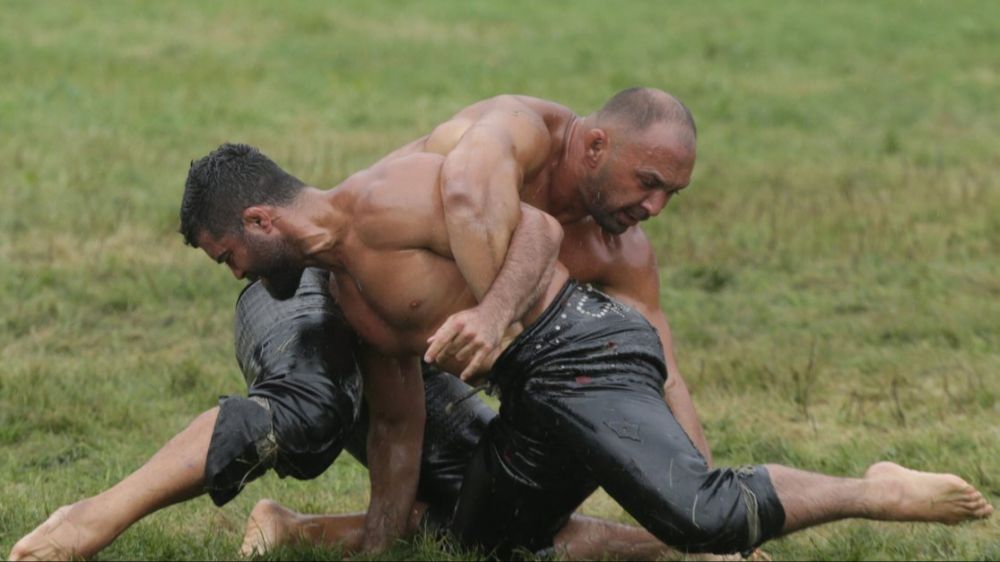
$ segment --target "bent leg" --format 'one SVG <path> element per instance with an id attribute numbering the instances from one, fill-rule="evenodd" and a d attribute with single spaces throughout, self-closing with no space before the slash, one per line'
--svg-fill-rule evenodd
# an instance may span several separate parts
<path id="1" fill-rule="evenodd" d="M 731 553 L 751 550 L 765 540 L 778 535 L 783 528 L 784 512 L 764 467 L 709 470 L 707 464 L 664 403 L 654 382 L 638 376 L 623 376 L 591 382 L 588 378 L 559 382 L 560 392 L 536 393 L 531 399 L 539 416 L 551 418 L 543 424 L 557 429 L 559 440 L 575 451 L 587 451 L 577 459 L 606 491 L 645 528 L 666 544 L 687 552 Z"/>
<path id="2" fill-rule="evenodd" d="M 951 524 L 992 515 L 993 509 L 980 492 L 956 475 L 917 472 L 891 463 L 874 464 L 861 479 L 832 477 L 775 465 L 709 470 L 667 410 L 659 409 L 655 398 L 632 389 L 619 400 L 616 392 L 567 393 L 549 405 L 567 429 L 564 439 L 579 450 L 591 450 L 590 458 L 580 459 L 590 467 L 601 486 L 644 526 L 667 543 L 691 552 L 724 552 L 747 551 L 766 540 L 818 524 L 848 518 L 947 523 Z"/>
<path id="3" fill-rule="evenodd" d="M 32 559 L 63 560 L 91 557 L 107 546 L 128 527 L 144 517 L 162 508 L 200 495 L 203 491 L 205 461 L 219 408 L 214 408 L 198 416 L 189 426 L 173 438 L 140 468 L 111 488 L 97 495 L 60 508 L 51 515 L 49 519 L 16 543 L 9 556 L 10 560 L 28 560 Z"/>

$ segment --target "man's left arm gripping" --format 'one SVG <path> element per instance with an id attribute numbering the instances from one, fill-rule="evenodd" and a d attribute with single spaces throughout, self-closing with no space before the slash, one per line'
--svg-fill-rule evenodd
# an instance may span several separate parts
<path id="1" fill-rule="evenodd" d="M 424 389 L 418 357 L 399 358 L 382 355 L 365 346 L 362 355 L 362 368 L 365 375 L 364 389 L 370 412 L 370 428 L 367 446 L 371 487 L 371 497 L 365 524 L 364 550 L 368 552 L 385 550 L 394 541 L 407 535 L 411 531 L 409 523 L 416 499 L 424 432 L 425 412 Z"/>
<path id="2" fill-rule="evenodd" d="M 429 340 L 429 347 L 423 359 L 429 363 L 440 362 L 449 355 L 467 366 L 459 377 L 471 383 L 494 359 L 503 335 L 510 323 L 522 317 L 548 285 L 555 270 L 557 258 L 563 235 L 562 228 L 554 217 L 521 202 L 521 218 L 511 238 L 505 259 L 488 292 L 481 297 L 479 306 L 451 315 Z M 529 296 L 526 300 L 514 293 L 524 293 L 526 288 Z"/>

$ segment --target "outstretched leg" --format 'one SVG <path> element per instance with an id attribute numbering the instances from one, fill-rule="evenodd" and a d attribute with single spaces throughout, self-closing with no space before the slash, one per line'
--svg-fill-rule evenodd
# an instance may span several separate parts
<path id="1" fill-rule="evenodd" d="M 345 556 L 359 552 L 362 543 L 365 513 L 333 515 L 309 515 L 296 512 L 268 499 L 263 499 L 256 504 L 248 519 L 240 554 L 246 557 L 265 554 L 277 547 L 301 542 L 318 546 L 342 548 Z M 642 528 L 575 514 L 554 538 L 555 551 L 565 559 L 657 560 L 664 558 L 678 558 L 686 555 L 665 545 Z M 410 528 L 415 530 L 426 507 L 421 505 L 414 513 Z M 738 559 L 734 557 L 706 555 L 698 559 L 713 560 Z"/>
<path id="2" fill-rule="evenodd" d="M 97 495 L 58 509 L 45 522 L 17 542 L 9 555 L 10 560 L 67 560 L 91 557 L 107 546 L 127 528 L 142 518 L 164 507 L 193 498 L 203 493 L 205 462 L 219 408 L 214 408 L 198 416 L 189 426 L 173 438 L 144 465 L 111 488 Z"/>
<path id="3" fill-rule="evenodd" d="M 689 552 L 730 552 L 747 550 L 771 538 L 830 521 L 852 518 L 953 524 L 990 516 L 994 509 L 974 487 L 955 475 L 918 472 L 887 462 L 872 465 L 863 478 L 836 478 L 776 465 L 710 470 L 669 412 L 647 388 L 637 385 L 616 389 L 608 385 L 591 390 L 555 393 L 537 399 L 534 425 L 549 428 L 556 437 L 552 442 L 571 446 L 572 450 L 587 451 L 578 464 L 588 467 L 600 485 L 645 527 L 666 543 Z"/>
<path id="4" fill-rule="evenodd" d="M 774 465 L 767 466 L 773 484 L 785 511 L 786 516 L 783 532 L 785 534 L 826 522 L 847 518 L 863 518 L 888 521 L 931 522 L 954 524 L 969 520 L 989 517 L 994 509 L 981 493 L 958 476 L 914 471 L 890 462 L 872 464 L 862 479 L 837 478 Z"/>

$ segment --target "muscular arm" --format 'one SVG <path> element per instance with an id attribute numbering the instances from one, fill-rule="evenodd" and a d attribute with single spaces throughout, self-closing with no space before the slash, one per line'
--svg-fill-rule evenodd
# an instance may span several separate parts
<path id="1" fill-rule="evenodd" d="M 409 517 L 416 499 L 425 417 L 424 388 L 417 357 L 398 358 L 381 355 L 366 347 L 362 354 L 365 394 L 369 405 L 371 422 L 367 445 L 371 488 L 371 499 L 365 522 L 364 550 L 369 551 L 385 550 L 395 540 L 406 534 Z"/>
<path id="2" fill-rule="evenodd" d="M 663 347 L 668 373 L 664 386 L 664 396 L 675 417 L 709 465 L 713 464 L 710 450 L 690 395 L 676 362 L 670 328 L 659 302 L 660 281 L 655 255 L 646 237 L 640 233 L 630 244 L 639 257 L 635 264 L 612 268 L 602 286 L 607 293 L 637 309 L 657 330 Z"/>
<path id="3" fill-rule="evenodd" d="M 507 278 L 496 279 L 505 261 L 508 247 L 521 216 L 520 191 L 524 177 L 535 173 L 547 159 L 550 141 L 549 134 L 542 119 L 531 110 L 515 101 L 500 99 L 497 109 L 483 114 L 466 128 L 455 145 L 447 154 L 442 171 L 441 192 L 447 230 L 456 263 L 479 301 L 492 288 L 503 291 L 522 305 L 530 300 L 530 290 L 539 280 L 534 278 L 531 285 L 505 285 Z M 433 148 L 439 135 L 437 130 L 427 141 L 428 147 Z M 440 128 L 440 136 L 444 136 L 454 129 L 446 124 Z M 512 275 L 510 283 L 524 280 L 524 276 Z"/>
<path id="4" fill-rule="evenodd" d="M 509 249 L 505 248 L 506 258 L 486 294 L 476 296 L 481 300 L 479 307 L 487 310 L 492 317 L 507 321 L 503 325 L 509 325 L 511 321 L 523 317 L 532 303 L 536 301 L 544 291 L 552 276 L 562 240 L 562 228 L 556 220 L 542 211 L 521 203 L 521 218 L 511 238 Z"/>
<path id="5" fill-rule="evenodd" d="M 437 362 L 440 356 L 454 355 L 460 362 L 468 362 L 460 377 L 469 381 L 482 367 L 489 367 L 492 353 L 505 329 L 513 320 L 523 317 L 532 303 L 538 299 L 551 280 L 563 234 L 561 226 L 553 217 L 525 204 L 518 204 L 521 208 L 521 219 L 511 238 L 509 250 L 503 247 L 506 258 L 492 283 L 488 293 L 477 297 L 482 299 L 476 308 L 451 315 L 431 339 L 431 344 L 424 358 L 427 362 Z"/>

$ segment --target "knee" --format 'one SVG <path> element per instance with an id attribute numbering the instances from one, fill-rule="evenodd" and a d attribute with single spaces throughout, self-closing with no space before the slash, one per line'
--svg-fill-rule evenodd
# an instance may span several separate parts
<path id="1" fill-rule="evenodd" d="M 191 423 L 187 426 L 192 429 L 199 429 L 208 428 L 210 432 L 214 427 L 218 418 L 220 407 L 216 406 L 198 415 Z"/>
<path id="2" fill-rule="evenodd" d="M 662 540 L 671 546 L 691 552 L 710 552 L 720 554 L 743 552 L 750 550 L 778 533 L 783 522 L 783 512 L 777 514 L 773 508 L 777 500 L 765 471 L 759 467 L 751 469 L 715 469 L 683 488 L 689 492 L 679 497 L 675 495 L 665 499 L 662 507 L 650 522 L 649 529 Z"/>

